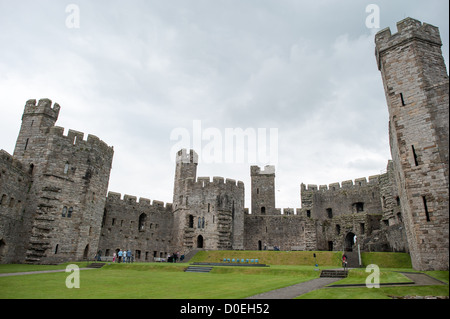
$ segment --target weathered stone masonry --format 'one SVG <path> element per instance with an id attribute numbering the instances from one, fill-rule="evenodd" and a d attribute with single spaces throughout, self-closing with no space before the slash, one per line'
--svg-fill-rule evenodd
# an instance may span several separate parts
<path id="1" fill-rule="evenodd" d="M 96 254 L 110 256 L 119 249 L 131 249 L 136 261 L 153 261 L 155 257 L 164 257 L 173 252 L 187 253 L 196 249 L 272 249 L 276 246 L 284 250 L 353 250 L 355 236 L 362 251 L 395 251 L 410 252 L 415 269 L 448 269 L 449 226 L 448 221 L 448 130 L 448 77 L 440 48 L 441 44 L 438 28 L 407 17 L 398 23 L 398 32 L 394 35 L 386 28 L 375 36 L 377 62 L 383 79 L 389 112 L 389 133 L 392 158 L 383 174 L 327 185 L 300 185 L 301 208 L 275 208 L 275 166 L 250 166 L 251 184 L 251 210 L 244 207 L 244 184 L 240 181 L 218 177 L 197 177 L 198 157 L 194 150 L 181 150 L 177 153 L 172 204 L 111 192 L 107 193 L 114 149 L 90 134 L 85 141 L 83 133 L 71 130 L 65 136 L 63 128 L 55 126 L 61 107 L 47 99 L 26 101 L 22 122 L 13 155 L 0 150 L 0 263 L 54 263 L 91 258 Z"/>

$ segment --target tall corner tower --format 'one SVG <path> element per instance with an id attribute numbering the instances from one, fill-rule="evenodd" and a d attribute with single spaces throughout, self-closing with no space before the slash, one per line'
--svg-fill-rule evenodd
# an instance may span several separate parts
<path id="1" fill-rule="evenodd" d="M 274 214 L 275 210 L 275 166 L 268 165 L 262 170 L 257 166 L 251 166 L 251 210 L 252 214 L 257 215 L 270 215 Z"/>
<path id="2" fill-rule="evenodd" d="M 37 105 L 35 98 L 27 101 L 24 109 L 20 131 L 17 139 L 13 156 L 26 164 L 34 164 L 33 161 L 39 161 L 42 157 L 39 151 L 44 148 L 47 141 L 46 135 L 49 128 L 54 126 L 58 118 L 60 107 L 56 102 L 52 108 L 52 101 L 48 99 L 40 99 Z"/>
<path id="3" fill-rule="evenodd" d="M 176 153 L 176 165 L 174 185 L 173 200 L 174 209 L 176 209 L 177 205 L 181 204 L 180 196 L 184 195 L 184 188 L 186 179 L 191 179 L 196 180 L 198 161 L 198 156 L 196 152 L 192 149 L 188 153 L 186 149 L 182 149 Z"/>
<path id="4" fill-rule="evenodd" d="M 398 32 L 393 35 L 388 27 L 377 33 L 375 37 L 377 63 L 382 76 L 389 113 L 389 130 L 391 153 L 394 164 L 396 181 L 398 186 L 402 211 L 413 267 L 419 270 L 449 270 L 449 153 L 449 80 L 441 49 L 442 44 L 438 28 L 411 18 L 407 18 L 397 23 Z"/>

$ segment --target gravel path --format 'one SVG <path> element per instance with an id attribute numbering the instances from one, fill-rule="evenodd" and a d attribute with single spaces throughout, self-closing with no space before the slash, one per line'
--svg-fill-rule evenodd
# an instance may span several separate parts
<path id="1" fill-rule="evenodd" d="M 337 281 L 342 278 L 318 278 L 304 282 L 294 285 L 260 294 L 256 295 L 246 298 L 247 299 L 292 299 L 296 297 L 309 292 L 323 287 L 327 285 Z"/>

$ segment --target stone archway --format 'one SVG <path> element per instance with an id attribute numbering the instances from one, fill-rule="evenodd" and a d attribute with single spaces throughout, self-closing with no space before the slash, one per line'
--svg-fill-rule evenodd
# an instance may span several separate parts
<path id="1" fill-rule="evenodd" d="M 204 239 L 202 235 L 199 235 L 197 238 L 197 248 L 203 248 L 204 246 Z"/>
<path id="2" fill-rule="evenodd" d="M 345 238 L 344 245 L 344 250 L 346 251 L 350 251 L 350 253 L 353 249 L 354 241 L 355 234 L 352 232 L 348 232 Z"/>

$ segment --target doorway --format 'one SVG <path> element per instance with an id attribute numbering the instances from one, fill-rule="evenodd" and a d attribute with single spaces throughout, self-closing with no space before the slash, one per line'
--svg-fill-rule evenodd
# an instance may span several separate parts
<path id="1" fill-rule="evenodd" d="M 197 238 L 197 248 L 203 248 L 204 244 L 204 240 L 202 235 L 199 235 Z"/>
<path id="2" fill-rule="evenodd" d="M 354 240 L 355 234 L 351 232 L 350 232 L 346 235 L 345 239 L 344 250 L 347 251 L 351 252 L 353 250 Z"/>

